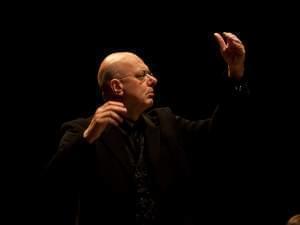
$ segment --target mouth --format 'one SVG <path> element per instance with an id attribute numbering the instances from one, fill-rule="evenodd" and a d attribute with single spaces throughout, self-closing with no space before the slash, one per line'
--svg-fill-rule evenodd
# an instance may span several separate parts
<path id="1" fill-rule="evenodd" d="M 150 92 L 149 93 L 148 91 L 147 96 L 152 97 L 156 96 L 154 95 L 156 94 L 152 91 Z"/>

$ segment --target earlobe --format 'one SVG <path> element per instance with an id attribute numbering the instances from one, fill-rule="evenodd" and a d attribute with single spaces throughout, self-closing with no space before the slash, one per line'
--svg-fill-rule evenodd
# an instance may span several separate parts
<path id="1" fill-rule="evenodd" d="M 124 95 L 123 94 L 123 84 L 117 79 L 113 79 L 111 81 L 110 80 L 111 88 L 114 94 L 120 96 Z"/>

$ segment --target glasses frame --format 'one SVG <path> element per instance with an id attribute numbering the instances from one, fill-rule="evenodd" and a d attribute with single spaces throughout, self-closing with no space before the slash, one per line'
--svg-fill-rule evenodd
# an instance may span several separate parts
<path id="1" fill-rule="evenodd" d="M 155 78 L 154 74 L 149 70 L 143 70 L 143 74 L 134 75 L 132 76 L 133 75 L 128 75 L 124 77 L 120 78 L 117 78 L 115 79 L 122 80 L 129 77 L 135 78 L 140 81 L 145 81 L 148 76 Z"/>

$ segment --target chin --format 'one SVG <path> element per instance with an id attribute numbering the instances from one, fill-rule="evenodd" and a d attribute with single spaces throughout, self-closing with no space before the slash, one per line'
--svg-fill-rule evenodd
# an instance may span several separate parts
<path id="1" fill-rule="evenodd" d="M 148 99 L 145 103 L 145 109 L 147 109 L 153 106 L 154 103 L 153 99 Z"/>
<path id="2" fill-rule="evenodd" d="M 152 99 L 148 99 L 147 101 L 147 105 L 149 105 L 149 107 L 153 106 L 154 102 L 154 100 Z"/>

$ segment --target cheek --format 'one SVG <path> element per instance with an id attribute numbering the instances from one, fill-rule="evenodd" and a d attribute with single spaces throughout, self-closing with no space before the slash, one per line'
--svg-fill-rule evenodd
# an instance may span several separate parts
<path id="1" fill-rule="evenodd" d="M 133 97 L 134 96 L 136 97 L 134 98 L 141 99 L 145 98 L 147 91 L 147 87 L 142 86 L 138 85 L 132 85 L 127 87 L 127 94 Z"/>
<path id="2" fill-rule="evenodd" d="M 141 97 L 145 96 L 146 92 L 146 88 L 142 87 L 135 87 L 135 90 L 132 91 L 135 92 L 136 95 L 140 97 Z"/>

